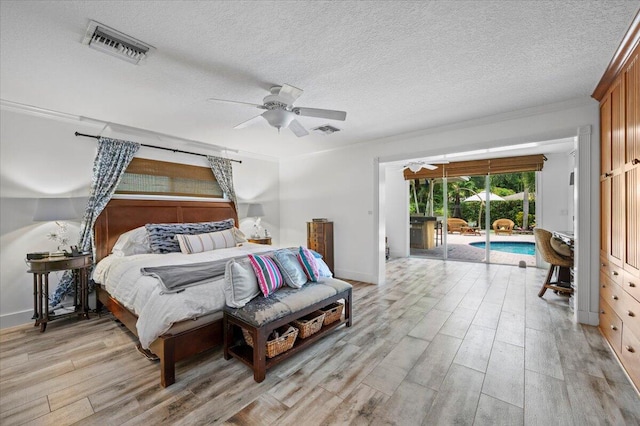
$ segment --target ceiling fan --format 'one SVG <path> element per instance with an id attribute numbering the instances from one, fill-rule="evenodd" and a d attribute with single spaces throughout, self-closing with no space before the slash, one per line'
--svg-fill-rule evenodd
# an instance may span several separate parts
<path id="1" fill-rule="evenodd" d="M 346 112 L 342 111 L 300 107 L 296 107 L 292 104 L 302 95 L 303 90 L 287 84 L 280 86 L 275 86 L 271 87 L 270 92 L 263 100 L 263 104 L 258 104 L 214 98 L 207 99 L 210 101 L 215 101 L 235 103 L 252 106 L 266 111 L 261 114 L 241 123 L 234 127 L 236 129 L 247 127 L 263 118 L 272 126 L 278 129 L 279 132 L 281 128 L 289 128 L 296 136 L 300 137 L 308 135 L 308 131 L 296 120 L 296 116 L 304 116 L 344 121 L 346 118 Z"/>
<path id="2" fill-rule="evenodd" d="M 449 164 L 449 161 L 444 160 L 440 161 L 433 161 L 429 163 L 425 161 L 419 160 L 414 160 L 405 164 L 402 168 L 403 170 L 408 169 L 415 173 L 419 172 L 423 168 L 430 170 L 434 170 L 438 168 L 438 164 Z"/>

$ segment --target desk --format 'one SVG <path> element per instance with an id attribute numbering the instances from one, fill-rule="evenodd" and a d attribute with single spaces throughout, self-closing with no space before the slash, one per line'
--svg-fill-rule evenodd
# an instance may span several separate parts
<path id="1" fill-rule="evenodd" d="M 33 280 L 34 314 L 32 318 L 35 322 L 34 326 L 40 326 L 40 331 L 44 332 L 49 321 L 74 315 L 78 315 L 88 319 L 89 306 L 88 301 L 88 291 L 89 269 L 92 265 L 92 255 L 82 255 L 74 257 L 49 257 L 42 259 L 25 260 L 30 269 L 26 272 L 33 274 Z M 65 313 L 57 315 L 51 314 L 49 310 L 48 296 L 49 292 L 49 282 L 48 277 L 50 272 L 71 270 L 73 273 L 73 279 L 75 288 L 74 297 L 74 312 Z"/>

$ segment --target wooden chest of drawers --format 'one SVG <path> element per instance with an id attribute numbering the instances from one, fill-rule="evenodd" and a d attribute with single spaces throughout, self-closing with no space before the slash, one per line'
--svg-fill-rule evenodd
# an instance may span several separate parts
<path id="1" fill-rule="evenodd" d="M 333 222 L 307 222 L 307 247 L 317 252 L 323 256 L 323 259 L 331 271 L 335 274 L 334 263 Z"/>

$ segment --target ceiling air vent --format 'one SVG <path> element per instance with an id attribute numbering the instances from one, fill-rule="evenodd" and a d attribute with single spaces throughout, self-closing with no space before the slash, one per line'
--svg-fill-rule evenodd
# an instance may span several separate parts
<path id="1" fill-rule="evenodd" d="M 321 126 L 320 126 L 313 129 L 311 130 L 317 131 L 323 133 L 327 135 L 340 131 L 341 129 L 338 128 L 328 124 L 325 125 Z"/>
<path id="2" fill-rule="evenodd" d="M 137 64 L 144 59 L 153 47 L 134 38 L 106 26 L 95 21 L 90 21 L 83 42 L 91 48 L 116 57 L 131 63 Z"/>

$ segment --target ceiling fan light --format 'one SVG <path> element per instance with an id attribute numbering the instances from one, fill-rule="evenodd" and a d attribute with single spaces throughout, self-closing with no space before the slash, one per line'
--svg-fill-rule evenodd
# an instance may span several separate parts
<path id="1" fill-rule="evenodd" d="M 413 163 L 411 164 L 409 164 L 408 168 L 414 173 L 416 173 L 422 169 L 422 165 L 421 164 Z"/>
<path id="2" fill-rule="evenodd" d="M 272 109 L 264 112 L 262 115 L 268 122 L 270 125 L 279 129 L 282 128 L 287 128 L 291 122 L 294 118 L 294 114 L 289 111 L 282 109 Z"/>

